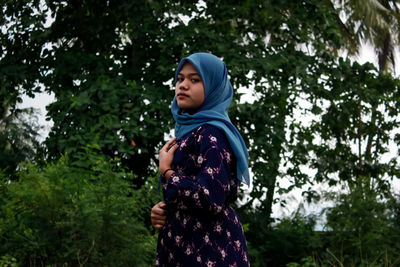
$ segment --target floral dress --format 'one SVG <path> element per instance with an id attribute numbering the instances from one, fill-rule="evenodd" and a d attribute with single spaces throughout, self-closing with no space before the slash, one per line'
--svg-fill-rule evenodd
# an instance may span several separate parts
<path id="1" fill-rule="evenodd" d="M 175 171 L 167 182 L 163 181 L 163 192 L 164 200 L 167 205 L 167 219 L 164 227 L 160 230 L 157 249 L 156 266 L 162 266 L 249 266 L 248 253 L 246 242 L 242 226 L 236 213 L 229 205 L 236 200 L 238 192 L 238 181 L 236 175 L 236 168 L 235 159 L 224 132 L 213 126 L 205 124 L 192 131 L 178 141 L 179 146 L 175 153 L 172 166 Z"/>

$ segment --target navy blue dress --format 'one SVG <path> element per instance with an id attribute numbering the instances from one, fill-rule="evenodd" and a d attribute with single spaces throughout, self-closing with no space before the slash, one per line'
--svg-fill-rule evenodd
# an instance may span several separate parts
<path id="1" fill-rule="evenodd" d="M 242 226 L 236 213 L 230 206 L 237 198 L 239 185 L 237 180 L 235 159 L 224 132 L 213 126 L 205 124 L 192 131 L 178 141 L 179 146 L 175 153 L 172 167 L 175 171 L 167 182 L 162 183 L 164 200 L 167 205 L 167 221 L 159 233 L 156 262 L 156 266 L 249 266 L 248 251 Z"/>

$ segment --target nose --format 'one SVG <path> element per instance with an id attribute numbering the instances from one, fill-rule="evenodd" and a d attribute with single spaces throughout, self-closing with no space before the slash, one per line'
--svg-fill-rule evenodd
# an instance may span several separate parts
<path id="1" fill-rule="evenodd" d="M 185 78 L 180 84 L 180 89 L 182 89 L 187 90 L 189 86 L 189 79 Z"/>

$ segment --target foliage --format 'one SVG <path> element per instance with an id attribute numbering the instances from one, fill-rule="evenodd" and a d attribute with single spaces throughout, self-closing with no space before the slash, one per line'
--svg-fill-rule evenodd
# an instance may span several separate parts
<path id="1" fill-rule="evenodd" d="M 57 112 L 53 117 L 55 124 L 47 142 L 47 148 L 51 151 L 64 151 L 74 156 L 79 149 L 77 145 L 83 145 L 88 142 L 94 142 L 100 145 L 104 154 L 121 158 L 121 163 L 128 168 L 138 174 L 144 175 L 148 174 L 149 168 L 155 160 L 154 148 L 157 141 L 164 133 L 162 128 L 152 128 L 150 118 L 151 110 L 143 114 L 143 108 L 137 102 L 143 95 L 142 88 L 138 87 L 135 82 L 125 82 L 120 78 L 111 78 L 106 76 L 102 76 L 74 96 L 68 96 L 68 101 L 58 101 L 50 107 L 51 112 L 55 106 L 63 104 L 62 112 Z M 65 130 L 64 134 L 55 134 L 56 129 Z M 71 125 L 66 125 L 65 120 L 71 117 Z M 141 178 L 134 182 L 141 184 L 144 182 Z M 49 142 L 57 138 L 58 142 Z M 147 98 L 153 99 L 153 95 Z"/>
<path id="2" fill-rule="evenodd" d="M 100 145 L 104 154 L 111 157 L 118 156 L 126 166 L 140 177 L 135 183 L 144 183 L 142 178 L 154 173 L 156 146 L 160 144 L 164 134 L 170 128 L 171 120 L 166 119 L 169 115 L 168 104 L 171 98 L 171 93 L 163 83 L 171 77 L 168 66 L 169 62 L 163 62 L 160 56 L 159 39 L 163 37 L 156 34 L 167 26 L 157 21 L 162 12 L 152 9 L 147 1 L 129 1 L 119 2 L 112 1 L 98 5 L 97 1 L 87 2 L 75 2 L 64 6 L 61 1 L 52 1 L 48 6 L 49 11 L 57 18 L 48 29 L 49 37 L 47 41 L 52 43 L 52 49 L 45 52 L 43 64 L 52 71 L 40 78 L 47 89 L 55 94 L 56 101 L 49 106 L 49 116 L 54 120 L 54 125 L 46 142 L 51 158 L 57 158 L 60 153 L 68 152 L 72 154 L 85 144 L 94 140 Z M 131 146 L 132 141 L 136 144 L 136 149 Z M 142 16 L 131 16 L 139 12 Z M 149 29 L 158 29 L 154 33 Z M 57 44 L 58 39 L 64 41 Z M 150 65 L 149 62 L 158 62 Z M 160 68 L 158 64 L 166 68 Z"/>
<path id="3" fill-rule="evenodd" d="M 278 179 L 285 175 L 278 171 L 283 161 L 292 161 L 290 175 L 294 180 L 294 187 L 303 186 L 309 177 L 302 172 L 298 163 L 303 156 L 301 151 L 291 151 L 292 147 L 285 137 L 289 120 L 298 104 L 297 97 L 303 86 L 313 88 L 318 78 L 314 74 L 320 68 L 331 64 L 332 59 L 331 52 L 341 46 L 340 30 L 334 22 L 334 12 L 321 1 L 280 1 L 276 2 L 254 1 L 243 1 L 234 3 L 230 1 L 117 1 L 109 1 L 100 4 L 94 1 L 74 2 L 48 1 L 43 4 L 38 1 L 19 2 L 16 6 L 5 4 L 5 25 L 11 24 L 18 33 L 3 33 L 2 37 L 9 42 L 13 39 L 19 40 L 13 47 L 7 43 L 5 50 L 10 54 L 17 50 L 32 46 L 36 47 L 29 53 L 18 55 L 24 60 L 39 62 L 38 70 L 32 71 L 24 79 L 39 81 L 47 91 L 54 93 L 56 101 L 48 107 L 48 116 L 55 122 L 46 143 L 50 159 L 55 159 L 67 151 L 73 157 L 81 146 L 94 141 L 100 145 L 102 152 L 110 157 L 118 156 L 124 164 L 140 178 L 135 181 L 138 185 L 145 183 L 144 178 L 155 173 L 155 152 L 172 126 L 172 117 L 167 109 L 173 94 L 168 89 L 176 64 L 181 57 L 192 52 L 208 51 L 224 58 L 230 72 L 231 80 L 236 88 L 243 87 L 258 99 L 250 105 L 239 105 L 240 95 L 236 96 L 234 105 L 230 111 L 232 119 L 243 134 L 250 148 L 250 164 L 254 173 L 254 187 L 248 207 L 255 201 L 261 201 L 265 216 L 270 217 L 272 203 L 276 202 L 275 189 L 279 188 Z M 25 34 L 18 34 L 19 29 L 29 28 Z M 44 19 L 47 15 L 51 21 L 46 24 Z M 131 147 L 131 139 L 136 143 L 136 148 Z M 30 28 L 27 20 L 36 26 Z M 36 49 L 41 43 L 42 47 L 40 52 Z"/>
<path id="4" fill-rule="evenodd" d="M 23 109 L 7 107 L 3 106 L 4 110 L 0 119 L 0 169 L 12 179 L 16 179 L 16 173 L 21 163 L 34 160 L 41 150 L 38 139 L 38 131 L 40 127 L 37 122 L 37 118 L 34 110 L 30 108 Z"/>
<path id="5" fill-rule="evenodd" d="M 6 203 L 2 206 L 0 223 L 1 255 L 8 254 L 18 259 L 18 263 L 25 266 L 34 264 L 85 265 L 123 265 L 138 266 L 150 264 L 154 258 L 155 244 L 155 237 L 150 234 L 139 215 L 142 204 L 138 194 L 130 185 L 129 181 L 136 178 L 131 173 L 115 167 L 115 162 L 105 161 L 101 155 L 97 154 L 96 149 L 88 148 L 78 155 L 79 161 L 73 163 L 64 155 L 57 163 L 45 165 L 42 169 L 34 165 L 27 165 L 26 170 L 19 173 L 19 180 L 10 183 L 5 180 L 2 187 L 7 186 L 4 198 Z"/>
<path id="6" fill-rule="evenodd" d="M 249 241 L 249 249 L 251 257 L 251 262 L 252 266 L 284 266 L 292 262 L 299 262 L 304 258 L 316 251 L 320 244 L 318 237 L 314 232 L 315 224 L 315 219 L 311 217 L 304 217 L 299 214 L 295 214 L 292 218 L 284 218 L 272 226 L 268 227 L 253 229 L 249 232 L 246 232 L 246 236 Z M 257 216 L 259 214 L 254 214 L 250 222 L 256 227 L 263 224 L 251 222 L 253 220 L 259 220 L 263 217 Z"/>
<path id="7" fill-rule="evenodd" d="M 18 267 L 17 260 L 14 258 L 8 255 L 5 255 L 1 257 L 0 262 L 0 266 L 5 267 Z"/>
<path id="8" fill-rule="evenodd" d="M 389 62 L 394 70 L 395 64 L 395 48 L 399 46 L 400 42 L 399 28 L 400 24 L 400 11 L 399 7 L 400 1 L 396 0 L 337 0 L 329 0 L 328 2 L 336 12 L 337 21 L 341 26 L 341 31 L 345 37 L 344 39 L 349 44 L 345 47 L 352 53 L 357 52 L 360 48 L 360 44 L 364 42 L 370 43 L 373 47 L 378 57 L 378 63 L 379 71 L 382 72 L 389 70 Z M 347 15 L 346 19 L 340 19 L 341 12 Z"/>
<path id="9" fill-rule="evenodd" d="M 48 107 L 48 116 L 53 120 L 54 125 L 46 142 L 48 159 L 56 159 L 67 152 L 73 157 L 80 148 L 88 143 L 97 142 L 104 153 L 111 158 L 118 156 L 126 167 L 138 174 L 137 184 L 145 183 L 142 178 L 154 173 L 154 154 L 156 146 L 163 140 L 163 136 L 171 127 L 168 105 L 172 95 L 164 83 L 171 78 L 172 62 L 163 60 L 159 54 L 163 52 L 159 44 L 163 38 L 162 31 L 167 29 L 169 22 L 162 23 L 161 19 L 165 11 L 147 1 L 112 1 L 101 3 L 94 1 L 77 2 L 53 1 L 18 1 L 15 5 L 9 1 L 2 4 L 4 15 L 2 23 L 7 30 L 0 33 L 6 55 L 0 60 L 10 68 L 18 68 L 20 62 L 30 62 L 29 68 L 20 72 L 15 84 L 21 86 L 24 93 L 31 93 L 37 81 L 44 86 L 44 90 L 52 92 L 57 100 Z M 131 148 L 131 139 L 138 145 L 136 149 Z M 14 94 L 21 93 L 10 85 Z"/>
<path id="10" fill-rule="evenodd" d="M 328 252 L 325 256 L 325 264 L 337 264 L 338 262 L 345 266 L 395 266 L 400 263 L 400 246 L 398 241 L 400 238 L 399 224 L 394 221 L 394 208 L 398 203 L 391 201 L 384 202 L 378 200 L 379 194 L 373 190 L 366 192 L 359 189 L 346 194 L 337 194 L 336 205 L 327 209 L 327 233 L 325 234 Z"/>
<path id="11" fill-rule="evenodd" d="M 316 266 L 315 262 L 312 257 L 306 257 L 302 259 L 300 264 L 295 262 L 289 263 L 285 266 L 288 267 L 312 267 Z"/>
<path id="12" fill-rule="evenodd" d="M 400 126 L 399 113 L 400 80 L 394 78 L 389 75 L 377 72 L 375 68 L 370 64 L 361 65 L 347 61 L 340 60 L 336 68 L 330 69 L 329 79 L 321 80 L 323 85 L 316 97 L 310 100 L 313 104 L 310 110 L 312 115 L 318 115 L 322 120 L 312 120 L 310 129 L 314 136 L 303 138 L 301 144 L 310 154 L 311 167 L 317 170 L 315 181 L 327 181 L 330 186 L 346 184 L 351 191 L 356 190 L 368 192 L 372 190 L 376 191 L 380 196 L 388 199 L 391 195 L 391 180 L 400 177 L 398 157 L 395 153 L 389 153 L 390 149 L 394 144 L 398 144 L 398 138 L 394 131 Z M 385 160 L 381 157 L 385 155 Z"/>
<path id="13" fill-rule="evenodd" d="M 1 100 L 5 99 L 2 111 L 15 106 L 22 93 L 31 95 L 42 87 L 55 95 L 56 101 L 48 106 L 48 118 L 53 120 L 54 125 L 46 142 L 46 160 L 55 161 L 66 152 L 69 156 L 42 168 L 31 166 L 19 175 L 21 180 L 2 185 L 1 192 L 9 196 L 3 209 L 12 215 L 0 223 L 7 226 L 8 244 L 16 247 L 17 241 L 32 245 L 16 250 L 26 263 L 34 259 L 49 262 L 77 262 L 76 252 L 85 253 L 88 263 L 102 259 L 101 250 L 96 244 L 88 255 L 94 235 L 97 244 L 111 238 L 121 238 L 95 227 L 88 229 L 97 220 L 103 225 L 112 217 L 117 226 L 121 221 L 104 211 L 112 205 L 120 205 L 123 213 L 134 212 L 137 228 L 120 227 L 134 243 L 141 234 L 150 242 L 138 246 L 145 251 L 151 250 L 154 239 L 141 225 L 141 221 L 149 225 L 148 213 L 157 196 L 152 195 L 156 176 L 156 151 L 174 125 L 168 107 L 173 95 L 170 89 L 175 67 L 181 57 L 197 51 L 211 52 L 224 59 L 234 88 L 241 88 L 252 100 L 248 101 L 237 93 L 229 113 L 248 145 L 253 176 L 252 191 L 240 209 L 242 219 L 248 227 L 247 235 L 256 265 L 261 265 L 275 254 L 275 245 L 267 240 L 277 240 L 282 252 L 289 249 L 292 254 L 283 257 L 286 263 L 307 257 L 314 246 L 310 223 L 296 227 L 296 221 L 271 225 L 272 204 L 279 202 L 279 195 L 301 187 L 308 202 L 322 195 L 308 187 L 317 183 L 348 187 L 351 195 L 376 193 L 377 202 L 371 202 L 372 207 L 392 200 L 391 180 L 399 178 L 399 167 L 397 155 L 382 161 L 390 146 L 399 144 L 400 137 L 392 132 L 398 127 L 399 81 L 382 72 L 386 63 L 380 62 L 379 72 L 370 64 L 360 65 L 337 57 L 337 51 L 345 47 L 347 39 L 356 43 L 372 36 L 379 55 L 389 60 L 398 34 L 398 18 L 397 1 L 358 1 L 283 0 L 279 1 L 176 1 L 141 0 L 137 1 L 6 1 L 2 1 L 0 73 Z M 108 160 L 117 156 L 121 161 L 101 161 L 100 168 L 90 160 L 81 157 L 87 153 L 82 147 L 95 142 Z M 73 231 L 79 242 L 67 251 L 55 236 L 59 228 L 67 245 L 73 241 L 64 232 Z M 113 197 L 99 201 L 101 209 L 96 211 L 95 193 L 108 187 Z M 337 199 L 337 210 L 343 209 L 344 218 L 353 218 L 346 197 Z M 106 169 L 117 181 L 112 187 L 105 177 Z M 288 235 L 282 245 L 274 232 Z M 123 196 L 129 196 L 125 202 L 137 205 L 129 208 L 122 204 Z M 339 17 L 343 10 L 349 18 L 344 24 Z M 57 188 L 60 200 L 48 190 Z M 55 218 L 40 213 L 50 209 Z M 289 248 L 291 243 L 297 244 L 296 254 Z M 145 261 L 148 254 L 144 253 L 136 260 Z M 87 235 L 77 230 L 77 226 L 87 229 Z M 52 199 L 49 205 L 39 193 Z M 111 249 L 110 259 L 120 254 Z M 13 215 L 24 223 L 12 222 Z M 28 205 L 29 201 L 46 209 Z M 12 251 L 4 247 L 3 256 Z M 119 166 L 125 166 L 129 171 L 120 171 Z M 333 229 L 341 228 L 332 220 Z M 28 191 L 29 187 L 37 189 L 37 193 Z M 307 245 L 297 243 L 296 236 Z M 284 261 L 270 259 L 278 265 Z M 74 223 L 68 225 L 63 216 Z M 288 181 L 290 185 L 285 187 L 282 181 Z M 64 208 L 58 212 L 56 204 Z M 355 244 L 349 234 L 349 243 Z M 121 252 L 132 251 L 124 247 Z M 50 242 L 57 244 L 50 249 Z M 146 200 L 139 205 L 138 199 Z M 310 168 L 316 175 L 310 175 Z"/>
<path id="14" fill-rule="evenodd" d="M 326 182 L 331 195 L 338 196 L 330 199 L 335 203 L 333 208 L 328 209 L 326 227 L 331 231 L 322 237 L 326 252 L 321 254 L 322 264 L 342 264 L 346 266 L 396 264 L 398 247 L 392 244 L 398 242 L 399 236 L 391 221 L 394 211 L 393 201 L 397 197 L 393 194 L 392 181 L 399 178 L 398 154 L 389 151 L 399 142 L 395 132 L 399 127 L 398 108 L 400 81 L 388 74 L 378 72 L 372 64 L 360 65 L 340 58 L 337 64 L 320 78 L 321 87 L 314 97 L 309 99 L 311 104 L 306 115 L 312 118 L 309 128 L 296 145 L 300 149 L 308 151 L 308 160 L 316 171 L 315 182 Z M 345 189 L 348 193 L 334 193 Z"/>

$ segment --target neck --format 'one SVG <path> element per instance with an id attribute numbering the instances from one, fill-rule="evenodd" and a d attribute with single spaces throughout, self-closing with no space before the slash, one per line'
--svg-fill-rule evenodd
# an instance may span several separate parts
<path id="1" fill-rule="evenodd" d="M 182 111 L 183 111 L 191 115 L 195 114 L 198 110 L 199 109 L 184 109 L 182 110 L 181 108 L 180 113 L 181 115 Z"/>

